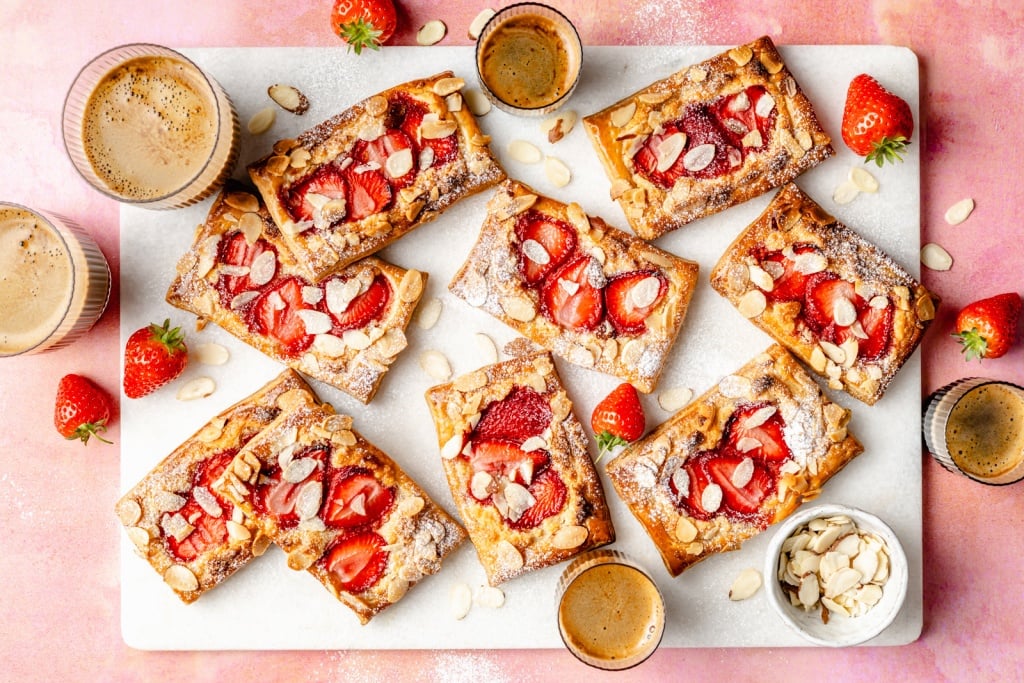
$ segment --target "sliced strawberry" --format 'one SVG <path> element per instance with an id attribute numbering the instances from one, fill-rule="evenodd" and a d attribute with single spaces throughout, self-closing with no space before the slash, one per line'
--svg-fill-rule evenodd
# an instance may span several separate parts
<path id="1" fill-rule="evenodd" d="M 457 132 L 443 138 L 427 139 L 421 140 L 421 144 L 432 149 L 434 153 L 432 162 L 429 167 L 437 167 L 449 163 L 458 157 L 458 141 Z"/>
<path id="2" fill-rule="evenodd" d="M 343 310 L 331 310 L 332 303 L 326 295 L 319 304 L 321 310 L 331 316 L 333 323 L 332 334 L 339 335 L 347 330 L 362 328 L 379 319 L 391 300 L 392 289 L 389 280 L 382 275 L 377 275 L 371 282 L 367 289 L 353 298 Z M 348 279 L 341 276 L 337 276 L 327 281 L 337 280 L 343 283 Z"/>
<path id="3" fill-rule="evenodd" d="M 321 195 L 330 199 L 346 199 L 348 195 L 348 182 L 343 171 L 335 164 L 328 164 L 318 168 L 311 174 L 287 189 L 283 189 L 280 199 L 287 212 L 295 222 L 313 220 L 315 209 L 314 205 L 306 199 L 309 194 Z"/>
<path id="4" fill-rule="evenodd" d="M 519 251 L 519 269 L 527 285 L 535 285 L 541 281 L 553 270 L 562 264 L 576 248 L 577 240 L 576 231 L 563 222 L 536 211 L 526 211 L 518 217 L 515 226 L 515 233 L 520 242 Z M 529 253 L 530 248 L 523 248 L 527 240 L 532 240 L 543 248 L 543 254 L 531 254 L 535 257 L 540 256 L 540 260 L 535 262 Z"/>
<path id="5" fill-rule="evenodd" d="M 663 125 L 663 132 L 651 135 L 637 151 L 633 158 L 634 168 L 653 183 L 665 189 L 671 188 L 679 178 L 685 174 L 686 170 L 683 164 L 684 152 L 682 152 L 671 166 L 661 171 L 657 169 L 659 161 L 658 151 L 662 143 L 671 136 L 677 133 L 681 133 L 680 121 L 673 121 Z"/>
<path id="6" fill-rule="evenodd" d="M 385 550 L 386 540 L 372 530 L 343 537 L 329 550 L 321 562 L 341 590 L 354 594 L 363 592 L 377 584 L 385 572 L 390 554 Z"/>
<path id="7" fill-rule="evenodd" d="M 473 440 L 501 440 L 508 441 L 518 446 L 530 437 L 541 435 L 550 424 L 553 415 L 547 399 L 532 388 L 516 384 L 503 399 L 491 403 L 485 408 L 472 436 Z"/>
<path id="8" fill-rule="evenodd" d="M 597 326 L 604 317 L 604 308 L 602 288 L 605 283 L 601 265 L 589 255 L 582 255 L 562 265 L 544 281 L 541 293 L 543 313 L 553 322 L 564 328 L 572 330 L 589 330 Z"/>
<path id="9" fill-rule="evenodd" d="M 312 307 L 303 300 L 302 290 L 306 283 L 296 277 L 289 277 L 271 288 L 264 291 L 256 300 L 250 313 L 251 319 L 250 328 L 259 334 L 270 337 L 278 343 L 281 352 L 288 356 L 296 356 L 306 350 L 313 341 L 313 335 L 307 333 L 304 322 L 297 312 Z"/>
<path id="10" fill-rule="evenodd" d="M 740 405 L 727 420 L 724 430 L 724 451 L 737 454 L 766 462 L 781 462 L 793 457 L 784 437 L 785 424 L 778 410 L 762 421 L 761 415 L 755 416 L 761 409 L 770 407 L 772 404 L 765 402 Z M 751 422 L 760 422 L 755 425 Z"/>
<path id="11" fill-rule="evenodd" d="M 411 185 L 415 180 L 417 172 L 417 159 L 413 143 L 407 134 L 400 129 L 388 129 L 384 134 L 372 141 L 358 140 L 353 149 L 351 155 L 356 162 L 363 164 L 373 162 L 379 165 L 381 169 L 385 169 L 385 176 L 394 191 Z M 406 149 L 410 150 L 413 163 L 412 168 L 403 175 L 397 178 L 392 178 L 386 171 L 387 160 L 391 155 Z"/>
<path id="12" fill-rule="evenodd" d="M 340 469 L 332 476 L 328 489 L 326 504 L 323 514 L 324 520 L 328 527 L 349 528 L 358 527 L 375 522 L 385 515 L 394 501 L 395 493 L 393 488 L 382 485 L 368 468 L 348 466 Z"/>
<path id="13" fill-rule="evenodd" d="M 539 449 L 528 452 L 524 451 L 515 444 L 505 440 L 478 440 L 473 442 L 473 446 L 468 458 L 474 472 L 485 471 L 491 474 L 504 476 L 513 481 L 523 484 L 535 477 L 537 473 L 544 469 L 551 459 L 547 451 Z"/>
<path id="14" fill-rule="evenodd" d="M 224 545 L 228 539 L 228 533 L 226 525 L 227 516 L 214 517 L 206 513 L 196 500 L 190 496 L 185 505 L 174 514 L 181 514 L 195 529 L 179 542 L 174 535 L 167 535 L 168 548 L 173 555 L 185 562 L 190 562 L 211 549 Z"/>
<path id="15" fill-rule="evenodd" d="M 744 154 L 763 149 L 768 143 L 777 110 L 773 102 L 765 101 L 760 108 L 766 115 L 758 115 L 759 103 L 763 97 L 770 97 L 763 86 L 753 85 L 740 92 L 719 98 L 712 103 L 711 110 L 733 146 Z M 754 129 L 760 134 L 761 144 L 757 145 L 744 144 L 744 138 Z M 753 142 L 748 138 L 747 143 Z"/>
<path id="16" fill-rule="evenodd" d="M 508 523 L 513 528 L 519 530 L 532 529 L 548 518 L 559 513 L 565 505 L 567 497 L 567 488 L 558 473 L 553 468 L 547 468 L 534 477 L 527 489 L 535 500 L 534 504 L 525 510 L 518 520 Z"/>
<path id="17" fill-rule="evenodd" d="M 220 452 L 204 460 L 198 467 L 194 485 L 206 488 L 211 493 L 215 496 L 227 513 L 231 512 L 234 507 L 230 500 L 218 492 L 214 485 L 233 460 L 237 449 L 229 449 Z"/>
<path id="18" fill-rule="evenodd" d="M 737 486 L 734 482 L 735 469 L 747 458 L 741 455 L 721 455 L 707 460 L 706 467 L 710 479 L 721 487 L 723 494 L 723 505 L 741 515 L 755 515 L 760 511 L 762 503 L 775 488 L 775 477 L 772 471 L 762 463 L 753 460 L 753 472 L 749 480 L 742 486 Z"/>
<path id="19" fill-rule="evenodd" d="M 604 291 L 604 297 L 608 318 L 617 333 L 621 334 L 636 335 L 641 334 L 646 330 L 645 319 L 664 297 L 668 289 L 667 279 L 657 270 L 640 270 L 617 275 L 609 279 Z M 658 288 L 649 287 L 647 283 L 652 278 L 657 279 Z M 640 283 L 645 284 L 637 288 Z"/>
<path id="20" fill-rule="evenodd" d="M 705 468 L 705 462 L 708 458 L 708 451 L 688 459 L 683 466 L 684 470 L 688 476 L 688 488 L 686 492 L 676 491 L 674 478 L 670 480 L 670 486 L 680 498 L 680 501 L 693 517 L 703 520 L 710 520 L 718 511 L 709 512 L 705 510 L 702 503 L 704 491 L 711 482 Z"/>
<path id="21" fill-rule="evenodd" d="M 221 240 L 217 257 L 219 263 L 227 266 L 249 268 L 258 256 L 267 251 L 277 251 L 269 243 L 262 239 L 258 239 L 255 243 L 249 244 L 245 236 L 240 232 L 231 232 Z M 221 273 L 215 286 L 224 305 L 230 307 L 230 303 L 235 296 L 243 292 L 257 290 L 258 286 L 252 283 L 248 274 L 242 275 L 232 275 Z"/>
<path id="22" fill-rule="evenodd" d="M 774 302 L 803 301 L 806 293 L 806 284 L 808 276 L 797 269 L 797 262 L 780 251 L 769 252 L 762 247 L 754 250 L 754 257 L 762 267 L 771 272 L 774 277 L 774 283 L 772 291 L 765 293 L 767 300 Z M 795 245 L 792 250 L 794 255 L 810 253 L 818 251 L 814 245 L 801 243 Z M 782 274 L 776 275 L 775 271 L 780 270 Z"/>
<path id="23" fill-rule="evenodd" d="M 856 308 L 864 304 L 855 291 L 854 284 L 826 271 L 812 274 L 807 280 L 806 303 L 802 313 L 804 320 L 815 333 L 829 341 L 834 341 L 836 337 L 835 309 L 846 300 Z"/>
<path id="24" fill-rule="evenodd" d="M 676 164 L 683 164 L 683 173 L 689 177 L 705 179 L 718 177 L 729 172 L 742 162 L 742 152 L 733 145 L 729 135 L 724 131 L 707 104 L 701 103 L 691 105 L 685 110 L 680 125 L 681 130 L 687 135 L 686 145 Z M 695 166 L 688 168 L 685 160 L 686 154 L 703 145 L 712 145 L 714 149 L 710 162 L 705 165 L 701 162 Z"/>
<path id="25" fill-rule="evenodd" d="M 428 112 L 427 106 L 418 100 L 404 93 L 397 93 L 389 101 L 389 107 L 385 119 L 385 126 L 399 128 L 409 136 L 418 151 L 429 147 L 433 153 L 433 158 L 428 168 L 438 167 L 455 159 L 458 155 L 458 138 L 456 132 L 444 138 L 428 139 L 423 139 L 420 134 L 421 123 Z"/>
<path id="26" fill-rule="evenodd" d="M 253 503 L 256 510 L 274 518 L 281 527 L 295 526 L 300 520 L 295 508 L 296 500 L 303 487 L 310 482 L 323 482 L 324 470 L 323 463 L 326 451 L 323 447 L 311 447 L 294 454 L 293 458 L 308 457 L 314 458 L 320 462 L 306 478 L 299 482 L 289 482 L 284 479 L 282 469 L 277 465 L 260 476 L 266 480 L 258 486 L 254 494 Z"/>
<path id="27" fill-rule="evenodd" d="M 354 166 L 350 166 L 341 172 L 348 186 L 348 191 L 346 195 L 347 209 L 345 220 L 349 222 L 357 221 L 384 210 L 390 206 L 394 195 L 387 179 L 381 171 L 375 170 L 368 170 L 356 171 Z"/>
<path id="28" fill-rule="evenodd" d="M 888 352 L 892 338 L 894 309 L 892 302 L 888 300 L 886 306 L 881 308 L 876 308 L 865 304 L 859 314 L 858 320 L 867 338 L 857 337 L 858 343 L 858 357 L 866 361 L 873 361 L 883 356 Z M 849 328 L 844 328 L 839 332 L 837 342 L 841 343 L 854 334 Z"/>

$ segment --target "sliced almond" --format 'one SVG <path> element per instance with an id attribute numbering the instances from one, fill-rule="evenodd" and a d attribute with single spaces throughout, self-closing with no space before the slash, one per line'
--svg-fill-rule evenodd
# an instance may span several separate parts
<path id="1" fill-rule="evenodd" d="M 465 103 L 472 114 L 477 117 L 483 116 L 490 112 L 492 106 L 491 103 L 483 92 L 477 89 L 467 89 L 462 92 Z"/>
<path id="2" fill-rule="evenodd" d="M 853 324 L 857 319 L 857 311 L 853 301 L 843 296 L 836 298 L 833 303 L 832 316 L 835 323 L 840 326 L 847 327 Z"/>
<path id="3" fill-rule="evenodd" d="M 690 543 L 696 538 L 698 531 L 695 525 L 686 517 L 680 516 L 676 524 L 674 531 L 676 539 L 684 543 Z M 681 468 L 676 471 L 681 471 L 686 472 Z"/>
<path id="4" fill-rule="evenodd" d="M 477 390 L 484 387 L 488 382 L 487 372 L 481 370 L 477 370 L 457 377 L 452 384 L 455 389 L 463 393 Z"/>
<path id="5" fill-rule="evenodd" d="M 858 195 L 861 192 L 855 183 L 848 180 L 841 183 L 836 188 L 833 193 L 833 200 L 836 204 L 845 205 L 853 201 Z"/>
<path id="6" fill-rule="evenodd" d="M 847 177 L 860 192 L 871 193 L 877 192 L 879 188 L 879 184 L 876 178 L 868 171 L 860 166 L 852 166 Z"/>
<path id="7" fill-rule="evenodd" d="M 457 620 L 461 620 L 467 615 L 471 608 L 472 604 L 472 592 L 470 588 L 467 584 L 460 582 L 453 583 L 449 591 L 449 601 L 450 613 L 453 618 Z"/>
<path id="8" fill-rule="evenodd" d="M 513 571 L 520 569 L 524 566 L 524 559 L 520 550 L 509 541 L 502 539 L 496 544 L 495 551 L 496 558 L 499 565 Z"/>
<path id="9" fill-rule="evenodd" d="M 586 527 L 579 525 L 567 525 L 559 528 L 552 538 L 552 545 L 556 548 L 564 550 L 568 550 L 580 547 L 587 539 L 589 535 L 589 531 Z"/>
<path id="10" fill-rule="evenodd" d="M 372 342 L 368 335 L 361 330 L 352 329 L 354 330 L 347 330 L 342 334 L 342 339 L 348 347 L 357 350 L 363 350 L 369 347 Z"/>
<path id="11" fill-rule="evenodd" d="M 450 378 L 452 372 L 450 364 L 446 357 L 440 352 L 436 350 L 424 350 L 419 357 L 419 362 L 422 369 L 432 378 L 439 381 L 444 381 Z"/>
<path id="12" fill-rule="evenodd" d="M 935 243 L 927 243 L 922 247 L 920 256 L 922 265 L 932 270 L 939 271 L 947 271 L 951 269 L 953 262 L 951 255 L 942 247 Z"/>
<path id="13" fill-rule="evenodd" d="M 476 333 L 474 337 L 484 365 L 494 364 L 498 359 L 497 348 L 492 339 L 487 334 L 481 333 Z"/>
<path id="14" fill-rule="evenodd" d="M 658 403 L 663 410 L 674 413 L 689 403 L 693 395 L 693 391 L 687 387 L 675 387 L 661 392 L 658 397 Z"/>
<path id="15" fill-rule="evenodd" d="M 180 387 L 176 394 L 177 400 L 184 401 L 194 400 L 207 397 L 215 391 L 216 385 L 213 379 L 209 377 L 204 376 L 192 379 Z"/>
<path id="16" fill-rule="evenodd" d="M 501 589 L 490 586 L 481 586 L 478 591 L 475 597 L 476 604 L 491 609 L 497 609 L 503 606 L 505 601 L 505 594 Z"/>
<path id="17" fill-rule="evenodd" d="M 665 172 L 675 164 L 686 143 L 686 135 L 681 132 L 676 132 L 662 139 L 655 152 L 656 160 L 656 170 L 660 173 Z"/>
<path id="18" fill-rule="evenodd" d="M 749 62 L 753 55 L 752 49 L 746 45 L 740 45 L 728 51 L 728 56 L 739 66 L 743 66 Z"/>
<path id="19" fill-rule="evenodd" d="M 694 147 L 687 151 L 683 159 L 683 164 L 685 169 L 692 172 L 698 172 L 710 165 L 716 154 L 716 148 L 714 144 L 706 143 Z"/>
<path id="20" fill-rule="evenodd" d="M 540 162 L 543 156 L 539 148 L 529 142 L 519 139 L 514 139 L 508 145 L 507 150 L 510 156 L 516 161 L 527 164 L 532 164 Z"/>
<path id="21" fill-rule="evenodd" d="M 760 588 L 762 584 L 762 577 L 760 572 L 754 568 L 746 568 L 738 574 L 731 587 L 729 593 L 729 600 L 738 601 L 744 600 L 754 595 Z"/>
<path id="22" fill-rule="evenodd" d="M 270 86 L 267 91 L 270 98 L 284 109 L 294 114 L 301 115 L 305 113 L 309 108 L 310 104 L 308 99 L 305 94 L 293 86 L 279 83 Z"/>
<path id="23" fill-rule="evenodd" d="M 765 310 L 767 306 L 767 299 L 762 291 L 758 289 L 751 289 L 742 296 L 736 305 L 738 310 L 745 318 L 754 318 L 762 314 Z"/>
<path id="24" fill-rule="evenodd" d="M 423 275 L 420 271 L 413 269 L 409 269 L 404 274 L 398 286 L 399 299 L 405 303 L 411 303 L 416 301 L 422 296 L 424 285 L 424 279 Z"/>
<path id="25" fill-rule="evenodd" d="M 495 14 L 495 10 L 490 8 L 485 8 L 477 14 L 469 25 L 467 33 L 468 37 L 474 40 L 478 39 L 483 29 L 490 20 Z"/>
<path id="26" fill-rule="evenodd" d="M 247 130 L 252 135 L 260 135 L 266 132 L 273 126 L 276 117 L 276 113 L 273 107 L 266 107 L 254 113 L 247 123 Z"/>
<path id="27" fill-rule="evenodd" d="M 439 42 L 445 37 L 447 30 L 446 25 L 440 20 L 430 20 L 421 26 L 417 32 L 416 38 L 418 45 L 427 46 L 433 45 Z"/>
<path id="28" fill-rule="evenodd" d="M 564 162 L 557 158 L 553 157 L 546 157 L 544 161 L 544 169 L 547 179 L 556 187 L 560 188 L 568 185 L 572 178 L 572 174 L 569 168 Z"/>
<path id="29" fill-rule="evenodd" d="M 572 110 L 564 110 L 544 120 L 541 124 L 541 129 L 546 135 L 549 142 L 553 144 L 559 141 L 572 130 L 578 119 L 578 114 Z"/>
<path id="30" fill-rule="evenodd" d="M 417 325 L 422 329 L 427 330 L 433 328 L 438 321 L 442 312 L 443 304 L 441 298 L 433 297 L 424 302 L 419 308 L 416 318 Z"/>
<path id="31" fill-rule="evenodd" d="M 455 133 L 458 128 L 457 122 L 446 119 L 441 119 L 433 115 L 428 114 L 423 120 L 420 127 L 420 137 L 427 140 L 436 139 L 443 139 Z"/>
<path id="32" fill-rule="evenodd" d="M 228 349 L 220 344 L 210 342 L 197 345 L 193 348 L 193 357 L 199 364 L 216 366 L 223 365 L 228 361 L 229 357 Z"/>
<path id="33" fill-rule="evenodd" d="M 411 171 L 413 167 L 412 148 L 406 148 L 397 151 L 389 155 L 385 163 L 384 167 L 389 176 L 394 179 L 401 178 Z"/>
<path id="34" fill-rule="evenodd" d="M 752 479 L 754 472 L 754 465 L 753 460 L 749 457 L 745 457 L 734 469 L 730 477 L 730 482 L 738 489 L 744 488 Z"/>
<path id="35" fill-rule="evenodd" d="M 630 102 L 612 111 L 609 118 L 612 125 L 618 128 L 625 126 L 632 118 L 636 111 L 636 103 Z"/>
<path id="36" fill-rule="evenodd" d="M 701 496 L 701 507 L 707 512 L 712 514 L 720 508 L 723 498 L 723 492 L 720 486 L 714 483 L 710 483 L 703 490 Z"/>
<path id="37" fill-rule="evenodd" d="M 172 564 L 163 574 L 164 581 L 173 589 L 180 592 L 187 592 L 196 591 L 199 587 L 199 583 L 197 578 L 193 572 L 186 566 L 177 564 Z"/>
<path id="38" fill-rule="evenodd" d="M 531 322 L 536 316 L 537 311 L 535 306 L 530 299 L 520 296 L 512 296 L 503 298 L 500 303 L 501 307 L 506 315 L 512 319 L 521 322 Z"/>
<path id="39" fill-rule="evenodd" d="M 524 212 L 533 206 L 537 202 L 538 198 L 536 194 L 523 194 L 515 197 L 512 202 L 511 209 L 511 215 L 518 215 Z"/>
<path id="40" fill-rule="evenodd" d="M 333 322 L 330 316 L 324 312 L 312 309 L 301 309 L 295 312 L 304 325 L 306 333 L 313 335 L 330 333 L 333 326 Z"/>
<path id="41" fill-rule="evenodd" d="M 464 79 L 457 77 L 444 77 L 435 82 L 432 89 L 434 93 L 441 97 L 446 97 L 462 89 L 465 85 Z"/>
<path id="42" fill-rule="evenodd" d="M 226 195 L 224 199 L 225 203 L 229 206 L 243 212 L 258 212 L 260 207 L 259 201 L 252 193 L 238 191 L 240 192 L 231 192 Z"/>
<path id="43" fill-rule="evenodd" d="M 748 265 L 748 272 L 750 280 L 760 289 L 765 292 L 771 292 L 774 288 L 774 279 L 771 274 L 761 267 L 755 264 Z"/>
<path id="44" fill-rule="evenodd" d="M 966 198 L 955 203 L 947 209 L 944 216 L 947 223 L 951 225 L 957 225 L 965 221 L 973 211 L 975 207 L 974 199 Z"/>

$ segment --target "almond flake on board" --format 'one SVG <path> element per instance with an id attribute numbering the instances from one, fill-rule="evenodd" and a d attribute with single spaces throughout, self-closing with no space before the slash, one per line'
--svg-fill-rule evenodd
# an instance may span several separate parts
<path id="1" fill-rule="evenodd" d="M 254 113 L 249 120 L 247 124 L 247 130 L 252 135 L 259 135 L 269 130 L 274 124 L 276 117 L 276 113 L 274 109 L 268 106 Z"/>
<path id="2" fill-rule="evenodd" d="M 439 20 L 430 20 L 421 26 L 417 32 L 416 38 L 418 45 L 427 46 L 433 45 L 439 42 L 445 37 L 447 30 L 446 24 Z"/>
<path id="3" fill-rule="evenodd" d="M 560 188 L 568 185 L 572 178 L 572 174 L 570 169 L 564 162 L 557 158 L 553 157 L 546 157 L 544 161 L 544 169 L 547 179 L 556 187 Z"/>
<path id="4" fill-rule="evenodd" d="M 309 101 L 305 94 L 293 86 L 285 84 L 278 83 L 268 87 L 268 96 L 276 103 L 285 110 L 297 115 L 303 115 L 309 108 Z"/>
<path id="5" fill-rule="evenodd" d="M 213 379 L 209 377 L 204 376 L 192 379 L 180 387 L 176 395 L 177 400 L 186 401 L 204 398 L 212 394 L 216 390 L 216 385 Z"/>
<path id="6" fill-rule="evenodd" d="M 227 348 L 219 344 L 210 342 L 197 345 L 194 350 L 194 357 L 197 362 L 204 365 L 212 365 L 216 366 L 223 365 L 229 360 L 229 353 Z"/>
<path id="7" fill-rule="evenodd" d="M 944 216 L 947 223 L 951 225 L 957 225 L 965 221 L 970 215 L 975 207 L 974 199 L 966 198 L 955 203 L 947 209 Z"/>
<path id="8" fill-rule="evenodd" d="M 508 154 L 516 161 L 527 164 L 533 164 L 538 163 L 542 160 L 543 156 L 539 148 L 529 142 L 519 139 L 514 139 L 508 145 Z"/>
<path id="9" fill-rule="evenodd" d="M 746 568 L 738 574 L 731 587 L 729 593 L 729 600 L 738 601 L 744 600 L 754 595 L 760 588 L 762 584 L 762 577 L 759 571 L 754 568 Z"/>

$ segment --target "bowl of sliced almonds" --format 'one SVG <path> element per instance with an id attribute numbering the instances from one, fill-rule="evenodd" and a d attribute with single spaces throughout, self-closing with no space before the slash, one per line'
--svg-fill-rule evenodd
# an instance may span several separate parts
<path id="1" fill-rule="evenodd" d="M 833 504 L 823 504 L 799 510 L 779 525 L 771 541 L 765 563 L 765 582 L 770 603 L 787 626 L 812 643 L 825 646 L 842 647 L 860 644 L 878 635 L 896 619 L 906 597 L 908 580 L 908 564 L 902 545 L 892 529 L 877 516 L 856 508 Z"/>

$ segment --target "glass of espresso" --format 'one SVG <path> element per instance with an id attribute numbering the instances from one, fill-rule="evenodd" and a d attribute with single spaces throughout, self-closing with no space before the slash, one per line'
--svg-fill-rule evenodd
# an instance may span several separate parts
<path id="1" fill-rule="evenodd" d="M 100 318 L 108 302 L 111 281 L 108 264 L 95 242 L 87 232 L 69 219 L 50 213 L 7 202 L 0 202 L 0 337 L 0 358 L 37 353 L 66 346 L 80 337 Z"/>
<path id="2" fill-rule="evenodd" d="M 657 649 L 663 636 L 665 625 L 665 608 L 663 596 L 651 577 L 629 557 L 615 550 L 596 550 L 582 555 L 571 562 L 560 577 L 556 594 L 559 632 L 564 643 L 571 653 L 584 663 L 603 670 L 624 670 L 642 663 Z"/>
<path id="3" fill-rule="evenodd" d="M 948 470 L 985 484 L 996 485 L 1012 484 L 1024 478 L 1024 388 L 1008 382 L 983 378 L 973 377 L 958 380 L 940 389 L 929 397 L 924 413 L 923 428 L 926 444 L 933 457 Z"/>
<path id="4" fill-rule="evenodd" d="M 237 115 L 228 96 L 216 81 L 183 55 L 162 46 L 143 44 L 123 45 L 101 54 L 83 68 L 71 86 L 63 109 L 63 134 L 66 150 L 77 170 L 94 188 L 119 201 L 147 208 L 163 209 L 187 206 L 210 195 L 230 176 L 239 153 L 240 130 Z"/>
<path id="5" fill-rule="evenodd" d="M 540 116 L 554 111 L 568 100 L 579 79 L 582 65 L 582 45 L 575 27 L 563 14 L 543 4 L 522 3 L 509 6 L 496 13 L 482 29 L 475 47 L 478 78 L 484 93 L 495 106 L 508 113 L 529 116 Z"/>

